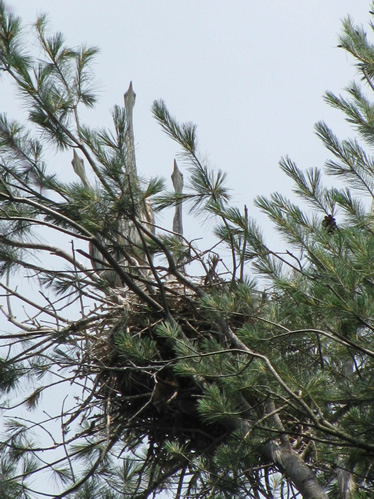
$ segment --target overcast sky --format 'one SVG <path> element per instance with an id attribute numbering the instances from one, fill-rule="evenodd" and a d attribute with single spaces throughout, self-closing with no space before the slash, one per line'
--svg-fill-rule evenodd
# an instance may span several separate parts
<path id="1" fill-rule="evenodd" d="M 163 98 L 172 114 L 182 121 L 191 121 L 197 124 L 200 148 L 213 166 L 227 172 L 234 203 L 241 207 L 245 202 L 254 218 L 261 217 L 252 206 L 256 194 L 268 194 L 276 190 L 288 194 L 291 184 L 278 168 L 278 160 L 287 153 L 301 167 L 322 166 L 328 155 L 313 133 L 314 123 L 323 118 L 340 136 L 350 133 L 339 112 L 328 108 L 321 98 L 327 89 L 339 93 L 353 79 L 355 72 L 352 59 L 336 45 L 342 21 L 349 13 L 358 24 L 368 24 L 370 3 L 366 0 L 237 0 L 230 2 L 226 0 L 137 0 L 78 0 L 8 0 L 7 5 L 29 25 L 41 12 L 49 15 L 51 31 L 63 31 L 68 43 L 75 46 L 82 43 L 100 47 L 100 52 L 95 67 L 100 93 L 98 107 L 88 115 L 91 126 L 110 125 L 110 109 L 117 103 L 122 104 L 123 94 L 132 79 L 137 96 L 135 122 L 138 168 L 145 177 L 161 174 L 169 179 L 174 157 L 178 149 L 153 120 L 150 110 L 153 100 Z M 1 107 L 12 115 L 17 108 L 8 91 L 0 97 Z M 70 162 L 57 165 L 63 175 L 73 175 Z"/>

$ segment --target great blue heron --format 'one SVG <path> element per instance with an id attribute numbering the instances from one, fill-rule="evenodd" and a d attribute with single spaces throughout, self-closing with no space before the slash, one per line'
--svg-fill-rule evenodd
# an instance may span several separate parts
<path id="1" fill-rule="evenodd" d="M 136 162 L 134 133 L 133 118 L 133 110 L 135 105 L 136 95 L 133 89 L 132 81 L 124 96 L 124 100 L 126 116 L 126 128 L 124 137 L 125 141 L 126 154 L 125 167 L 125 174 L 127 175 L 129 187 L 134 187 L 135 191 L 139 191 L 139 179 L 137 171 Z M 148 265 L 147 258 L 144 249 L 144 239 L 140 230 L 131 220 L 124 218 L 122 222 L 123 226 L 122 231 L 123 236 L 132 244 L 134 251 L 134 255 L 140 264 Z M 140 223 L 145 225 L 145 228 L 154 233 L 154 214 L 150 203 L 148 199 L 144 198 L 140 203 L 137 210 L 137 217 Z M 126 194 L 131 197 L 131 191 Z"/>
<path id="2" fill-rule="evenodd" d="M 142 235 L 141 227 L 144 226 L 149 232 L 154 232 L 154 220 L 153 211 L 148 199 L 142 199 L 134 212 L 136 217 L 137 223 L 130 217 L 119 217 L 119 222 L 116 231 L 116 241 L 110 240 L 109 245 L 124 249 L 122 251 L 114 251 L 113 255 L 119 263 L 125 267 L 144 267 L 149 265 L 148 256 L 146 251 L 144 242 L 146 238 Z M 128 190 L 121 195 L 131 196 L 139 193 L 139 180 L 136 166 L 134 133 L 133 120 L 133 112 L 136 96 L 131 81 L 129 87 L 124 96 L 126 126 L 124 137 L 126 155 L 125 162 L 123 166 L 123 174 L 127 176 Z M 104 257 L 94 244 L 90 243 L 90 253 L 92 264 L 95 269 L 100 271 L 107 270 L 103 275 L 113 286 L 117 286 L 121 284 L 114 272 L 108 270 L 108 265 Z M 81 180 L 83 185 L 91 189 L 94 189 L 87 178 L 83 159 L 78 156 L 75 149 L 72 164 L 75 172 Z M 104 244 L 108 242 L 103 237 Z"/>
<path id="3" fill-rule="evenodd" d="M 183 232 L 182 209 L 182 199 L 176 203 L 174 216 L 173 221 L 173 232 L 176 233 L 182 240 Z M 177 164 L 176 160 L 174 160 L 174 168 L 171 177 L 173 184 L 175 193 L 178 195 L 182 195 L 184 182 L 183 181 L 183 175 L 180 171 Z"/>
<path id="4" fill-rule="evenodd" d="M 176 236 L 183 245 L 183 241 L 184 243 L 183 234 L 182 204 L 183 202 L 182 198 L 175 204 L 175 212 L 173 220 L 173 231 Z M 182 197 L 184 183 L 183 179 L 183 175 L 179 169 L 176 160 L 174 160 L 174 165 L 173 172 L 171 176 L 174 188 L 175 194 Z M 177 263 L 180 264 L 183 259 L 177 256 L 176 255 Z M 180 270 L 185 271 L 185 266 L 181 264 Z"/>

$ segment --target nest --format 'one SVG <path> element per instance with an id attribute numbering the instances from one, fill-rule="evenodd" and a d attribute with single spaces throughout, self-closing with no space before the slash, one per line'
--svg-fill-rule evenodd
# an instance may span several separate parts
<path id="1" fill-rule="evenodd" d="M 198 403 L 203 394 L 201 382 L 196 376 L 179 375 L 175 368 L 177 355 L 169 338 L 158 335 L 156 329 L 165 319 L 165 312 L 150 311 L 138 297 L 127 289 L 121 296 L 122 304 L 118 305 L 118 295 L 112 313 L 107 315 L 97 327 L 92 338 L 89 364 L 101 367 L 96 375 L 95 396 L 104 410 L 105 421 L 110 416 L 112 428 L 117 428 L 123 439 L 134 444 L 147 440 L 153 449 L 161 449 L 166 440 L 175 441 L 200 455 L 211 453 L 217 445 L 225 439 L 229 432 L 227 428 L 217 423 L 209 424 L 203 421 L 198 412 Z M 167 281 L 163 295 L 163 299 L 167 298 L 167 305 L 173 317 L 177 319 L 181 335 L 191 340 L 204 337 L 210 338 L 218 333 L 200 311 L 200 301 L 195 292 L 174 281 Z M 132 352 L 133 340 L 141 350 L 142 343 L 152 347 L 151 360 L 145 356 Z"/>

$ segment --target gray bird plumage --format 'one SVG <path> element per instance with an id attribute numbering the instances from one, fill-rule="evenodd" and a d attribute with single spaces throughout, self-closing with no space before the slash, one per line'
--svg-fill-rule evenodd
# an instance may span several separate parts
<path id="1" fill-rule="evenodd" d="M 117 233 L 117 244 L 119 248 L 123 247 L 124 251 L 129 257 L 126 261 L 121 251 L 117 251 L 117 261 L 126 268 L 130 267 L 145 266 L 149 264 L 144 247 L 144 242 L 140 233 L 139 229 L 132 220 L 123 217 L 119 221 Z M 134 131 L 133 120 L 133 113 L 136 97 L 131 81 L 129 87 L 124 95 L 124 99 L 126 118 L 126 129 L 124 134 L 124 138 L 126 154 L 125 163 L 123 166 L 123 172 L 127 177 L 129 184 L 129 191 L 128 195 L 131 195 L 131 191 L 139 192 L 139 181 L 136 164 Z M 148 200 L 141 201 L 141 206 L 137 208 L 137 216 L 140 226 L 143 224 L 146 229 L 154 233 L 154 217 L 152 208 Z M 86 173 L 83 159 L 79 157 L 75 149 L 74 150 L 72 164 L 74 170 L 85 187 L 93 189 L 93 187 L 88 180 Z M 89 249 L 92 261 L 93 269 L 102 271 L 107 267 L 106 260 L 97 248 L 91 242 Z M 121 285 L 115 273 L 108 270 L 100 274 L 107 279 L 113 287 Z M 102 241 L 106 246 L 106 240 Z M 109 245 L 113 245 L 113 241 Z"/>

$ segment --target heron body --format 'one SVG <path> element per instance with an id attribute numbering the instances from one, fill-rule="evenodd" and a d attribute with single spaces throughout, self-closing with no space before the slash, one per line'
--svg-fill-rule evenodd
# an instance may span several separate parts
<path id="1" fill-rule="evenodd" d="M 72 165 L 75 172 L 79 177 L 81 179 L 82 183 L 85 187 L 90 187 L 90 185 L 87 178 L 85 169 L 84 164 L 84 160 L 78 156 L 78 155 L 75 149 L 74 148 L 73 156 Z"/>
<path id="2" fill-rule="evenodd" d="M 136 99 L 136 95 L 133 89 L 132 80 L 128 89 L 124 95 L 124 100 L 126 116 L 126 130 L 124 135 L 126 151 L 126 157 L 125 172 L 129 181 L 129 189 L 133 188 L 135 191 L 139 191 L 139 178 L 137 173 L 135 149 L 134 129 L 133 120 L 133 111 Z M 123 219 L 123 228 L 122 232 L 127 240 L 133 247 L 135 257 L 141 265 L 148 265 L 149 263 L 144 247 L 144 236 L 136 225 L 131 220 Z M 153 211 L 148 199 L 142 199 L 140 206 L 137 207 L 137 219 L 140 225 L 144 224 L 146 229 L 154 233 L 154 216 Z M 128 195 L 133 195 L 130 191 Z"/>
<path id="3" fill-rule="evenodd" d="M 175 210 L 175 214 L 173 220 L 173 232 L 179 235 L 180 238 L 182 238 L 183 232 L 182 209 L 182 200 L 176 204 Z M 171 177 L 173 183 L 174 189 L 176 194 L 181 195 L 183 191 L 183 186 L 184 184 L 183 179 L 183 175 L 180 171 L 177 164 L 176 160 L 174 160 L 174 168 Z"/>
<path id="4" fill-rule="evenodd" d="M 136 96 L 131 81 L 129 87 L 124 96 L 126 119 L 126 127 L 123 138 L 126 152 L 123 174 L 127 177 L 127 182 L 123 182 L 126 191 L 121 195 L 128 196 L 134 204 L 131 216 L 123 216 L 119 213 L 117 229 L 114 231 L 116 240 L 111 239 L 107 241 L 101 236 L 102 241 L 107 248 L 113 248 L 113 250 L 108 249 L 117 261 L 127 269 L 142 268 L 150 264 L 144 242 L 146 238 L 141 231 L 142 225 L 149 231 L 154 232 L 154 219 L 152 207 L 147 199 L 143 199 L 138 203 L 140 188 L 136 165 L 133 114 Z M 93 269 L 100 271 L 102 276 L 106 278 L 110 276 L 108 280 L 111 286 L 117 286 L 121 285 L 114 271 L 109 270 L 107 261 L 93 243 L 90 243 L 90 252 Z M 75 172 L 79 177 L 83 185 L 93 189 L 87 178 L 83 161 L 74 150 L 74 155 L 72 163 Z"/>
<path id="5" fill-rule="evenodd" d="M 127 91 L 124 95 L 124 99 L 126 116 L 126 128 L 124 137 L 125 141 L 126 151 L 126 158 L 125 173 L 130 177 L 133 182 L 138 182 L 137 170 L 136 166 L 135 145 L 134 135 L 133 116 L 133 110 L 135 105 L 136 95 L 133 89 L 132 83 L 131 81 L 129 87 Z"/>

